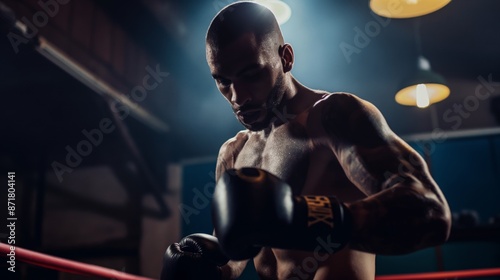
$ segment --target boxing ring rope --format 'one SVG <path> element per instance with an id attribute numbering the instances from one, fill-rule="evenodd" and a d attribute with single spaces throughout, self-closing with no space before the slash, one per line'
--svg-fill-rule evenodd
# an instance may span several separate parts
<path id="1" fill-rule="evenodd" d="M 153 280 L 153 279 L 129 274 L 115 270 L 102 267 L 69 260 L 44 254 L 21 248 L 16 246 L 15 249 L 15 256 L 17 260 L 42 267 L 69 273 L 90 276 L 97 276 L 121 280 Z M 0 251 L 2 254 L 6 254 L 10 252 L 10 246 L 0 242 Z"/>
<path id="2" fill-rule="evenodd" d="M 496 276 L 500 276 L 500 268 L 489 268 L 487 269 L 475 269 L 467 270 L 451 271 L 433 272 L 427 273 L 405 274 L 394 275 L 378 276 L 377 275 L 376 280 L 415 280 L 454 279 L 462 279 L 472 277 L 481 277 Z"/>
<path id="3" fill-rule="evenodd" d="M 152 280 L 154 279 L 129 274 L 111 269 L 105 268 L 99 266 L 82 263 L 48 255 L 17 247 L 16 246 L 15 251 L 16 260 L 39 266 L 46 268 L 74 274 L 78 274 L 88 276 L 98 276 L 106 278 L 110 278 L 120 280 Z M 487 269 L 477 269 L 453 271 L 433 272 L 428 273 L 406 274 L 378 276 L 374 279 L 379 280 L 416 280 L 461 279 L 472 277 L 477 277 L 500 276 L 500 268 L 489 268 Z M 10 246 L 0 242 L 0 252 L 7 255 L 10 251 Z"/>

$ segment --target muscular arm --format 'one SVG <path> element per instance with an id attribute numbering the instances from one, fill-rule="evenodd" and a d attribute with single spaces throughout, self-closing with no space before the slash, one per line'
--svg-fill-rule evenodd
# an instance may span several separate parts
<path id="1" fill-rule="evenodd" d="M 351 248 L 378 254 L 402 254 L 443 243 L 447 240 L 451 225 L 449 208 L 445 198 L 430 174 L 425 162 L 413 149 L 391 131 L 380 112 L 371 104 L 349 94 L 332 94 L 325 102 L 322 112 L 322 126 L 325 131 L 328 144 L 338 159 L 347 176 L 354 185 L 367 195 L 365 199 L 347 204 L 353 215 L 353 228 Z"/>
<path id="2" fill-rule="evenodd" d="M 216 181 L 218 181 L 220 177 L 226 170 L 234 167 L 234 163 L 236 159 L 237 154 L 239 151 L 238 147 L 241 143 L 240 142 L 245 140 L 241 132 L 235 137 L 231 139 L 226 142 L 221 146 L 217 160 L 216 171 Z M 237 279 L 243 272 L 249 260 L 239 261 L 234 261 L 230 260 L 227 264 L 221 267 L 222 279 Z M 215 230 L 213 234 L 215 237 Z"/>

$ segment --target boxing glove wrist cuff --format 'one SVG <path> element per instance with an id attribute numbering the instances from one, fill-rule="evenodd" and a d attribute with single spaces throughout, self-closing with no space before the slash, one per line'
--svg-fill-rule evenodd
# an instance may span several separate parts
<path id="1" fill-rule="evenodd" d="M 334 253 L 342 249 L 348 242 L 350 238 L 352 229 L 352 217 L 348 208 L 335 197 L 331 196 L 300 196 L 295 198 L 296 202 L 294 212 L 294 224 L 296 233 L 301 242 L 297 242 L 298 249 L 311 250 L 329 253 Z"/>

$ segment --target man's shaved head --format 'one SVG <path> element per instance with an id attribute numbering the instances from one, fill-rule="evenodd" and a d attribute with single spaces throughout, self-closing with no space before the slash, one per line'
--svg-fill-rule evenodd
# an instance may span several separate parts
<path id="1" fill-rule="evenodd" d="M 267 8 L 254 2 L 237 2 L 223 8 L 215 17 L 211 23 L 206 36 L 206 40 L 207 46 L 215 50 L 222 48 L 237 39 L 244 34 L 249 33 L 254 34 L 257 40 L 261 43 L 269 39 L 279 45 L 283 45 L 283 38 L 279 26 L 273 13 Z"/>
<path id="2" fill-rule="evenodd" d="M 275 118 L 274 112 L 281 103 L 288 89 L 287 83 L 293 63 L 293 51 L 290 45 L 284 43 L 280 28 L 273 13 L 267 8 L 254 2 L 245 1 L 231 4 L 222 9 L 211 22 L 206 38 L 206 58 L 212 75 L 220 92 L 230 104 L 237 118 L 246 128 L 256 131 L 269 127 Z"/>

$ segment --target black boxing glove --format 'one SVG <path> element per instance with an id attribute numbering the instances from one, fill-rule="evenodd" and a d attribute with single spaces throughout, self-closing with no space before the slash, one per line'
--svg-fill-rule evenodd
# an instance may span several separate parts
<path id="1" fill-rule="evenodd" d="M 252 258 L 264 247 L 322 252 L 332 254 L 342 249 L 349 240 L 351 228 L 351 219 L 348 209 L 333 196 L 293 196 L 290 186 L 275 176 L 263 170 L 255 168 L 243 168 L 238 170 L 231 169 L 225 172 L 217 182 L 212 205 L 212 216 L 215 232 L 224 253 L 232 260 L 240 260 Z"/>
<path id="2" fill-rule="evenodd" d="M 164 256 L 163 267 L 160 280 L 196 280 L 200 279 L 217 280 L 221 280 L 221 272 L 220 267 L 226 264 L 229 260 L 221 251 L 217 238 L 207 234 L 198 233 L 184 237 L 179 243 L 175 243 L 169 246 L 166 251 Z"/>

